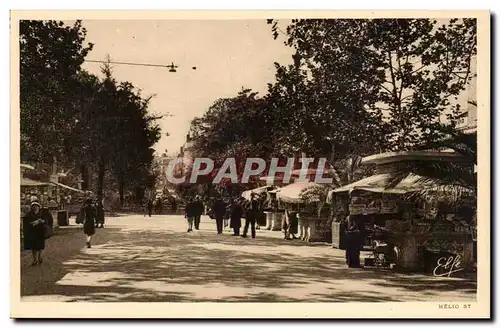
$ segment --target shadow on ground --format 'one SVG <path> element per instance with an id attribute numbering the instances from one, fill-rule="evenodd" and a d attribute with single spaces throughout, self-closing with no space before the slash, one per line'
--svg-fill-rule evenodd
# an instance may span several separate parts
<path id="1" fill-rule="evenodd" d="M 28 263 L 23 263 L 21 284 L 22 295 L 56 295 L 67 301 L 117 302 L 183 302 L 187 301 L 254 302 L 370 302 L 434 300 L 449 301 L 441 298 L 442 293 L 453 292 L 469 293 L 472 301 L 475 297 L 477 282 L 463 279 L 437 279 L 429 276 L 400 274 L 389 271 L 369 269 L 348 269 L 342 257 L 333 257 L 327 248 L 318 254 L 305 247 L 296 248 L 302 243 L 271 238 L 261 237 L 254 240 L 225 235 L 219 236 L 211 232 L 200 232 L 196 234 L 186 234 L 167 231 L 141 231 L 113 229 L 108 228 L 97 232 L 92 250 L 83 249 L 84 241 L 78 242 L 69 235 L 82 232 L 75 230 L 68 230 L 50 240 L 47 253 L 64 246 L 57 259 L 47 260 L 42 267 L 30 268 Z"/>

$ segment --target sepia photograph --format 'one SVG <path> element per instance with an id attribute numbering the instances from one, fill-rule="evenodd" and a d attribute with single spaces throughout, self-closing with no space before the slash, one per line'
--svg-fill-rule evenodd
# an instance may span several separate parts
<path id="1" fill-rule="evenodd" d="M 326 12 L 274 11 L 204 12 L 146 11 L 11 11 L 11 318 L 490 318 L 490 13 L 486 11 L 330 11 Z"/>

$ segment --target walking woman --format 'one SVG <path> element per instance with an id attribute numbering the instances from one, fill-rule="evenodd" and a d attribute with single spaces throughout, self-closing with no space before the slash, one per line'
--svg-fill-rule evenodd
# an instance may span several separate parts
<path id="1" fill-rule="evenodd" d="M 95 233 L 96 211 L 92 203 L 92 199 L 87 199 L 83 208 L 84 219 L 83 228 L 84 233 L 86 236 L 86 242 L 87 248 L 91 248 L 91 241 L 92 237 Z"/>
<path id="2" fill-rule="evenodd" d="M 41 210 L 40 212 L 41 206 L 38 202 L 32 202 L 30 210 L 26 215 L 23 220 L 24 248 L 27 250 L 31 250 L 33 258 L 32 266 L 42 263 L 42 252 L 45 246 L 45 222 L 42 217 Z"/>

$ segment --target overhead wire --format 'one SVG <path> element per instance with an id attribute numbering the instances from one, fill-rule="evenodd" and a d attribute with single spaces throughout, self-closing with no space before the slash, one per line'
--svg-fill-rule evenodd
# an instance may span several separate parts
<path id="1" fill-rule="evenodd" d="M 86 62 L 101 63 L 119 64 L 122 65 L 141 66 L 153 67 L 172 68 L 178 68 L 178 66 L 177 65 L 173 65 L 173 63 L 170 65 L 152 64 L 148 63 L 144 63 L 126 62 L 109 61 L 101 60 L 85 60 Z"/>

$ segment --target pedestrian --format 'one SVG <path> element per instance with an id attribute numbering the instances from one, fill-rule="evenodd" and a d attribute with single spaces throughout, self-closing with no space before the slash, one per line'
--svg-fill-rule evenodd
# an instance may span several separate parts
<path id="1" fill-rule="evenodd" d="M 91 248 L 91 243 L 92 237 L 95 233 L 96 210 L 92 203 L 92 199 L 87 199 L 84 206 L 83 207 L 83 214 L 84 218 L 83 227 L 84 234 L 86 235 L 86 242 L 87 248 Z"/>
<path id="2" fill-rule="evenodd" d="M 153 200 L 150 198 L 149 197 L 147 204 L 147 209 L 149 218 L 150 217 L 152 216 L 153 209 L 154 203 L 153 205 Z"/>
<path id="3" fill-rule="evenodd" d="M 235 199 L 233 202 L 231 209 L 230 222 L 230 226 L 233 230 L 234 232 L 233 236 L 240 236 L 241 220 L 243 213 L 242 200 Z"/>
<path id="4" fill-rule="evenodd" d="M 256 194 L 252 192 L 250 201 L 248 203 L 246 211 L 246 217 L 245 224 L 242 236 L 244 238 L 246 238 L 249 227 L 251 228 L 251 235 L 252 239 L 256 239 L 256 221 L 260 213 L 260 208 L 259 203 L 256 199 Z"/>
<path id="5" fill-rule="evenodd" d="M 226 206 L 222 200 L 223 199 L 217 198 L 214 202 L 212 209 L 212 214 L 216 221 L 217 232 L 218 234 L 222 234 L 223 230 L 223 220 L 226 210 Z"/>
<path id="6" fill-rule="evenodd" d="M 229 199 L 228 201 L 224 201 L 224 202 L 226 205 L 225 213 L 223 219 L 223 228 L 227 228 L 231 229 L 230 224 L 230 219 L 231 213 L 232 203 Z"/>
<path id="7" fill-rule="evenodd" d="M 41 215 L 43 222 L 44 220 L 45 225 L 49 227 L 49 228 L 53 228 L 53 217 L 48 207 L 44 206 L 42 206 L 42 208 L 40 210 Z M 47 239 L 47 233 L 49 230 L 50 229 L 46 229 L 45 236 Z"/>
<path id="8" fill-rule="evenodd" d="M 289 240 L 293 239 L 297 239 L 296 235 L 298 232 L 298 213 L 294 211 L 286 210 L 285 211 L 285 225 L 284 229 L 285 235 L 285 239 Z"/>
<path id="9" fill-rule="evenodd" d="M 96 205 L 96 228 L 100 228 L 98 227 L 104 228 L 105 217 L 105 213 L 103 204 L 102 199 L 98 199 Z"/>
<path id="10" fill-rule="evenodd" d="M 45 247 L 45 222 L 43 219 L 41 211 L 40 212 L 41 207 L 40 203 L 36 202 L 32 202 L 30 206 L 30 210 L 23 219 L 24 249 L 32 251 L 33 261 L 32 266 L 42 263 L 42 252 Z"/>
<path id="11" fill-rule="evenodd" d="M 161 200 L 160 196 L 158 199 L 157 197 L 157 214 L 161 215 L 163 210 L 162 198 Z"/>
<path id="12" fill-rule="evenodd" d="M 186 205 L 185 210 L 185 218 L 187 219 L 188 225 L 188 229 L 187 231 L 188 233 L 193 231 L 193 224 L 195 217 L 197 213 L 197 208 L 195 203 L 193 200 L 189 199 Z"/>
<path id="13" fill-rule="evenodd" d="M 171 199 L 171 207 L 173 214 L 176 214 L 177 210 L 177 203 L 175 198 L 173 196 Z"/>
<path id="14" fill-rule="evenodd" d="M 32 191 L 31 194 L 30 199 L 30 203 L 36 202 L 37 204 L 38 202 L 38 197 L 36 191 Z"/>
<path id="15" fill-rule="evenodd" d="M 357 223 L 356 219 L 348 215 L 346 219 L 346 261 L 349 268 L 360 268 L 360 254 L 362 243 L 361 235 L 358 222 Z"/>
<path id="16" fill-rule="evenodd" d="M 199 230 L 199 226 L 201 221 L 201 215 L 203 214 L 204 210 L 204 206 L 199 196 L 196 196 L 194 203 L 195 211 L 194 222 L 194 226 L 196 230 Z"/>

